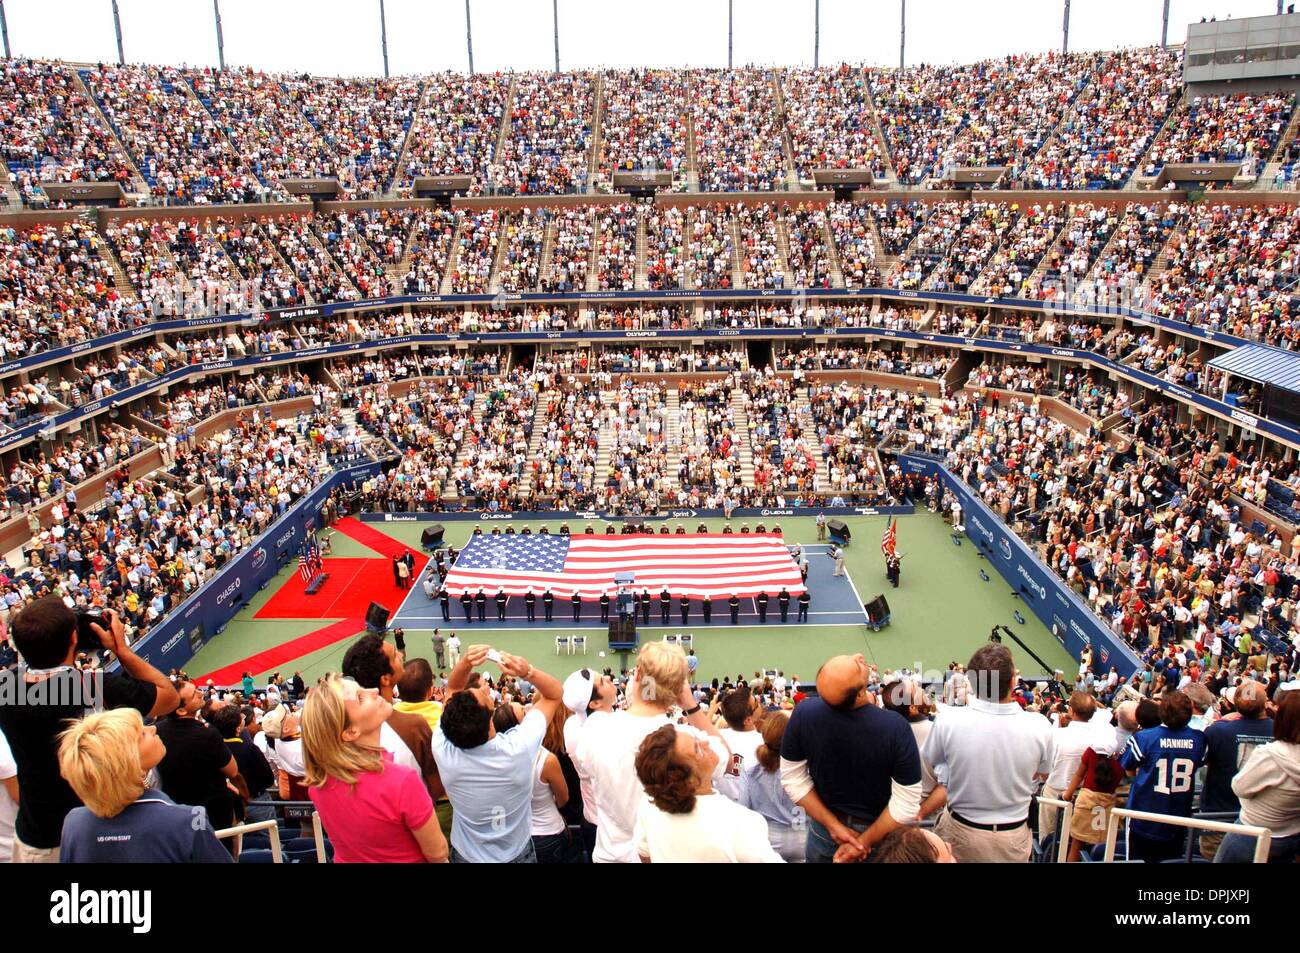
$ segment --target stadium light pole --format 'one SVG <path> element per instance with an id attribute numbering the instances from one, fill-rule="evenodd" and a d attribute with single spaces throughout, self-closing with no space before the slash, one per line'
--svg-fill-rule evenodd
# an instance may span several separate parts
<path id="1" fill-rule="evenodd" d="M 554 45 L 555 67 L 555 73 L 559 75 L 560 69 L 559 36 L 558 31 L 558 0 L 552 0 L 553 4 L 553 25 Z"/>
<path id="2" fill-rule="evenodd" d="M 1168 46 L 1167 41 L 1170 13 L 1170 0 L 1164 0 L 1163 7 L 1162 33 L 1161 44 L 1162 48 Z"/>
<path id="3" fill-rule="evenodd" d="M 814 69 L 818 68 L 819 64 L 819 42 L 820 20 L 820 0 L 815 0 L 814 11 Z"/>
<path id="4" fill-rule="evenodd" d="M 219 63 L 220 70 L 224 72 L 226 66 L 224 56 L 224 47 L 223 40 L 222 23 L 219 5 L 219 0 L 213 0 L 214 14 Z"/>
<path id="5" fill-rule="evenodd" d="M 466 35 L 467 39 L 468 59 L 469 75 L 474 75 L 471 22 L 470 0 L 465 0 Z"/>
<path id="6" fill-rule="evenodd" d="M 112 9 L 119 60 L 119 65 L 124 65 L 125 61 L 124 56 L 121 26 L 120 22 L 119 9 L 117 0 L 112 0 Z"/>
<path id="7" fill-rule="evenodd" d="M 1070 0 L 1064 0 L 1063 27 L 1062 53 L 1068 53 L 1069 24 L 1070 20 Z"/>
<path id="8" fill-rule="evenodd" d="M 384 0 L 379 0 L 379 9 L 381 25 L 381 46 L 384 70 L 384 77 L 389 79 L 389 62 L 387 44 L 385 7 Z"/>
<path id="9" fill-rule="evenodd" d="M 3 0 L 0 0 L 0 32 L 3 36 L 4 54 L 6 59 L 11 59 L 11 55 L 10 44 L 7 26 L 7 19 L 5 13 L 4 4 Z"/>
<path id="10" fill-rule="evenodd" d="M 734 9 L 733 0 L 728 0 L 728 69 L 733 68 L 733 19 Z"/>
<path id="11" fill-rule="evenodd" d="M 906 25 L 906 0 L 901 0 L 900 4 L 901 8 L 900 15 L 900 45 L 899 66 L 900 70 L 904 68 L 905 64 L 905 47 Z"/>

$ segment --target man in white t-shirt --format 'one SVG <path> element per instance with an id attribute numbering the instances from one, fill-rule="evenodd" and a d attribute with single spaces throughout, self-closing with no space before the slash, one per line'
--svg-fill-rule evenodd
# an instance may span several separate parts
<path id="1" fill-rule="evenodd" d="M 610 676 L 584 668 L 570 674 L 563 684 L 563 702 L 572 715 L 565 720 L 563 730 L 565 749 L 579 777 L 583 806 L 582 834 L 585 849 L 589 858 L 594 851 L 596 838 L 597 812 L 590 776 L 575 757 L 583 727 L 589 715 L 597 712 L 612 713 L 617 699 L 617 687 Z"/>
<path id="2" fill-rule="evenodd" d="M 655 641 L 642 646 L 627 692 L 628 709 L 611 712 L 596 711 L 588 716 L 580 734 L 573 762 L 590 777 L 597 815 L 597 839 L 593 860 L 598 863 L 639 863 L 633 830 L 644 792 L 635 770 L 635 759 L 642 740 L 657 728 L 676 722 L 667 714 L 676 705 L 681 707 L 688 724 L 678 726 L 678 730 L 692 732 L 709 743 L 720 758 L 715 775 L 720 775 L 731 754 L 725 742 L 690 692 L 686 655 L 679 647 Z"/>
<path id="3" fill-rule="evenodd" d="M 734 801 L 740 802 L 742 791 L 742 777 L 746 768 L 756 760 L 757 749 L 762 743 L 762 736 L 756 726 L 756 719 L 761 713 L 761 708 L 748 687 L 743 685 L 726 695 L 721 701 L 720 710 L 728 726 L 719 731 L 731 751 L 730 764 L 726 766 L 723 774 L 714 784 L 714 790 Z"/>

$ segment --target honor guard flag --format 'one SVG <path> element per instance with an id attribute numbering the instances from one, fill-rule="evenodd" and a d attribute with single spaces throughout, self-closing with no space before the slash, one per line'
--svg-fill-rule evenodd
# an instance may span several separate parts
<path id="1" fill-rule="evenodd" d="M 896 517 L 890 520 L 882 538 L 881 548 L 884 555 L 889 556 L 894 556 L 896 549 Z"/>

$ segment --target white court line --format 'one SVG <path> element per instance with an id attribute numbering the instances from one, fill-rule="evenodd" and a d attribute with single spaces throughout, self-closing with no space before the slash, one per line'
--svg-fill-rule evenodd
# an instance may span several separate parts
<path id="1" fill-rule="evenodd" d="M 844 576 L 848 581 L 854 593 L 856 603 L 860 608 L 863 618 L 869 622 L 870 618 L 865 609 L 865 606 L 853 581 L 851 575 L 846 566 Z"/>

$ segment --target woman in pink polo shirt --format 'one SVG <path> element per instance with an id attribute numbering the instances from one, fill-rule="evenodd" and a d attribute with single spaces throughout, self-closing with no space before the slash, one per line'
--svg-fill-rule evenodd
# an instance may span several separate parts
<path id="1" fill-rule="evenodd" d="M 300 721 L 307 782 L 313 802 L 335 849 L 335 862 L 410 863 L 448 861 L 449 849 L 422 778 L 414 769 L 393 763 L 392 756 L 381 748 L 380 731 L 393 707 L 374 690 L 361 689 L 354 680 L 330 673 L 308 694 Z"/>

